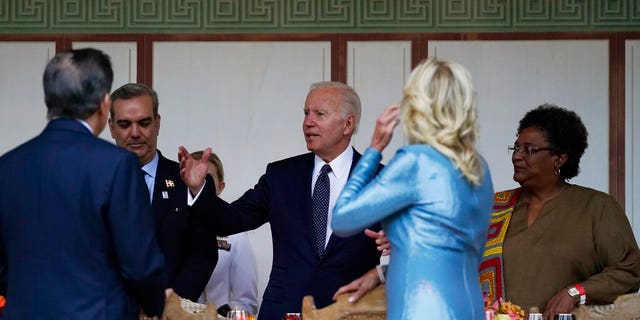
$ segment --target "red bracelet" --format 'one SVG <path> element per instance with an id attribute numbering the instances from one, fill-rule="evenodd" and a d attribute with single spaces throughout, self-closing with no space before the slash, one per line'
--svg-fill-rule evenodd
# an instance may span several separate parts
<path id="1" fill-rule="evenodd" d="M 584 288 L 581 284 L 577 283 L 573 285 L 579 292 L 580 295 L 580 299 L 579 304 L 585 304 L 586 302 L 586 293 Z"/>

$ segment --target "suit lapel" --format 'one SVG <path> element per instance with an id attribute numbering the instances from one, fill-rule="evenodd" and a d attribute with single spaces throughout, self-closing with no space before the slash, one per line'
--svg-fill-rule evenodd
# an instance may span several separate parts
<path id="1" fill-rule="evenodd" d="M 174 203 L 172 198 L 176 196 L 175 190 L 177 186 L 174 178 L 171 173 L 170 160 L 166 159 L 158 150 L 159 159 L 154 182 L 154 192 L 152 202 L 152 207 L 155 212 L 158 225 L 162 225 L 165 215 L 173 212 L 167 207 Z"/>
<path id="2" fill-rule="evenodd" d="M 309 153 L 299 161 L 299 166 L 290 172 L 296 176 L 291 179 L 294 183 L 290 185 L 292 188 L 293 194 L 297 194 L 301 197 L 292 197 L 292 200 L 301 212 L 304 220 L 301 225 L 308 229 L 305 233 L 310 254 L 316 256 L 314 248 L 313 223 L 313 216 L 311 192 L 311 187 L 314 164 L 314 153 Z M 293 210 L 294 213 L 297 210 Z"/>

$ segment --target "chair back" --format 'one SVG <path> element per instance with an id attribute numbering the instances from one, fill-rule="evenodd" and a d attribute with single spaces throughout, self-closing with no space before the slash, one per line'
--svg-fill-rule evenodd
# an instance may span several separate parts
<path id="1" fill-rule="evenodd" d="M 385 285 L 382 284 L 377 287 L 363 296 L 362 298 L 355 303 L 350 303 L 348 300 L 350 293 L 346 293 L 339 295 L 336 302 L 322 309 L 316 309 L 312 295 L 303 297 L 302 315 L 302 319 L 307 320 L 322 320 L 327 319 L 346 320 L 350 319 L 367 320 L 382 320 L 386 319 L 386 308 Z"/>

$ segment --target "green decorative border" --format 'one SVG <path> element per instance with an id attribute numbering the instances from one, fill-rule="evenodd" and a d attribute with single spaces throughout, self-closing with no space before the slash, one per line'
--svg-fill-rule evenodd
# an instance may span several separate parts
<path id="1" fill-rule="evenodd" d="M 340 33 L 375 32 L 478 32 L 543 31 L 640 31 L 640 0 L 0 0 L 0 33 L 218 33 L 336 32 Z"/>

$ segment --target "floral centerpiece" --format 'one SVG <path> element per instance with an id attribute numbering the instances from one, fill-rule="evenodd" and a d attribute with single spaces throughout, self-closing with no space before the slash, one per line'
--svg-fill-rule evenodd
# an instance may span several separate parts
<path id="1" fill-rule="evenodd" d="M 517 305 L 505 300 L 501 298 L 492 302 L 486 295 L 484 295 L 485 307 L 485 320 L 524 320 L 524 312 L 521 307 Z"/>

